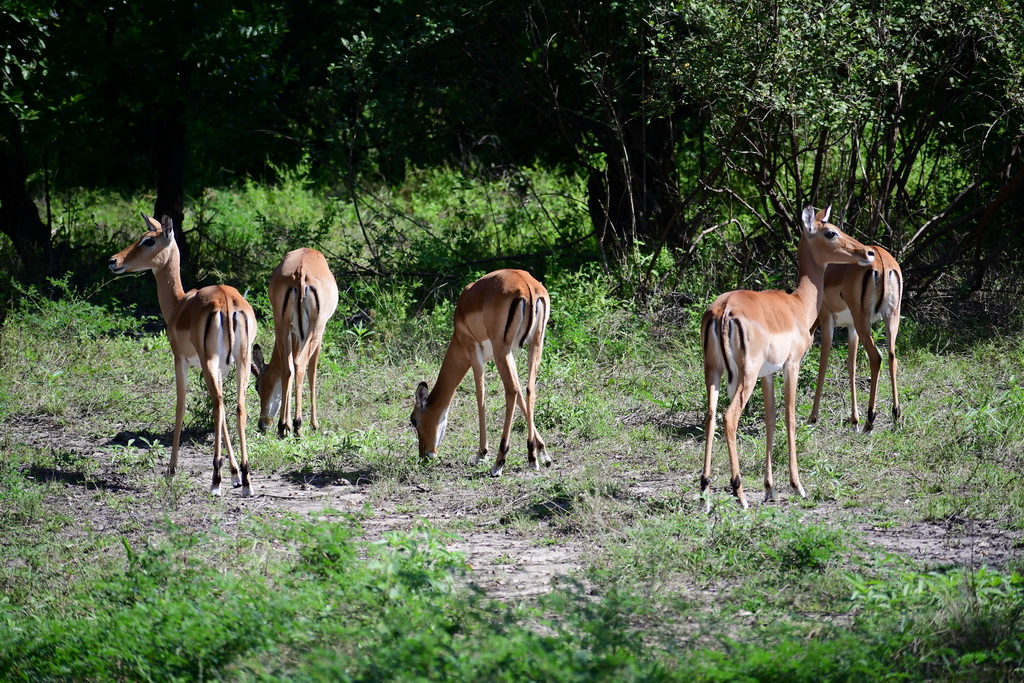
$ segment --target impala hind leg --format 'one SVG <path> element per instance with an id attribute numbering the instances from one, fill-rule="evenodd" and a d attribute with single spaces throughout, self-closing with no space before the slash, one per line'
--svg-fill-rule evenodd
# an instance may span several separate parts
<path id="1" fill-rule="evenodd" d="M 881 355 L 878 350 L 870 324 L 866 327 L 857 323 L 857 334 L 864 341 L 863 345 L 869 358 L 870 366 L 870 389 L 867 420 L 863 429 L 864 433 L 869 432 L 873 429 L 876 416 L 876 403 L 878 382 L 881 366 Z"/>
<path id="2" fill-rule="evenodd" d="M 711 460 L 715 429 L 716 413 L 721 377 L 721 373 L 710 373 L 706 370 L 706 385 L 708 405 L 707 414 L 705 422 L 705 446 L 704 461 L 700 485 L 700 494 L 705 512 L 710 512 L 710 500 L 708 496 L 708 489 L 710 485 L 711 467 Z"/>
<path id="3" fill-rule="evenodd" d="M 237 402 L 236 413 L 239 436 L 240 460 L 240 481 L 236 482 L 234 472 L 234 463 L 232 459 L 233 486 L 241 486 L 241 495 L 247 497 L 252 495 L 252 490 L 248 458 L 246 430 L 247 422 L 247 415 L 245 405 L 246 391 L 249 382 L 250 368 L 250 359 L 251 351 L 246 353 L 247 348 L 243 346 L 239 355 L 239 360 L 236 373 L 238 386 L 237 391 Z"/>
<path id="4" fill-rule="evenodd" d="M 504 465 L 507 453 L 510 449 L 509 440 L 515 410 L 517 403 L 522 402 L 521 389 L 514 359 L 510 350 L 505 356 L 494 356 L 495 363 L 504 387 L 506 403 L 504 421 L 499 449 L 499 453 L 491 473 L 495 477 L 500 476 Z M 538 463 L 534 460 L 528 463 L 531 469 L 539 470 Z"/>
<path id="5" fill-rule="evenodd" d="M 539 461 L 544 467 L 551 467 L 552 459 L 547 452 L 545 443 L 535 425 L 534 414 L 536 399 L 536 382 L 542 355 L 544 335 L 544 331 L 542 327 L 528 349 L 528 376 L 525 400 L 525 406 L 523 410 L 527 420 L 528 448 L 528 459 L 535 462 Z"/>
<path id="6" fill-rule="evenodd" d="M 283 362 L 281 382 L 281 388 L 282 392 L 278 428 L 278 437 L 283 438 L 293 429 L 292 418 L 292 385 L 295 375 L 295 366 L 293 354 L 289 352 L 283 354 Z"/>
<path id="7" fill-rule="evenodd" d="M 226 436 L 226 430 L 223 395 L 219 370 L 214 364 L 205 359 L 201 359 L 201 366 L 208 392 L 213 404 L 214 440 L 213 471 L 210 493 L 214 496 L 221 496 L 221 486 L 222 446 Z"/>
<path id="8" fill-rule="evenodd" d="M 738 455 L 737 434 L 739 419 L 752 393 L 757 381 L 757 372 L 746 371 L 737 383 L 737 389 L 724 415 L 723 422 L 723 428 L 729 453 L 731 476 L 730 482 L 735 496 L 743 509 L 749 508 L 742 485 L 740 473 L 740 464 Z"/>
<path id="9" fill-rule="evenodd" d="M 318 361 L 321 349 L 321 344 L 316 344 L 311 351 L 308 366 L 308 380 L 310 396 L 310 426 L 314 431 L 319 430 L 319 425 L 317 409 L 317 377 Z"/>
<path id="10" fill-rule="evenodd" d="M 303 412 L 303 398 L 304 384 L 306 373 L 306 369 L 301 362 L 296 363 L 294 380 L 295 394 L 294 419 L 292 420 L 293 434 L 296 437 L 300 436 L 300 432 L 303 422 L 302 418 Z"/>
<path id="11" fill-rule="evenodd" d="M 859 416 L 856 381 L 856 366 L 858 350 L 859 336 L 855 327 L 848 327 L 848 343 L 847 366 L 851 399 L 851 413 L 850 424 L 856 432 L 859 424 Z"/>
<path id="12" fill-rule="evenodd" d="M 897 337 L 900 321 L 900 312 L 897 307 L 894 312 L 885 320 L 885 328 L 886 342 L 888 354 L 888 367 L 892 392 L 893 404 L 892 412 L 894 424 L 899 422 L 902 416 L 896 380 L 897 370 L 897 360 L 895 350 Z"/>

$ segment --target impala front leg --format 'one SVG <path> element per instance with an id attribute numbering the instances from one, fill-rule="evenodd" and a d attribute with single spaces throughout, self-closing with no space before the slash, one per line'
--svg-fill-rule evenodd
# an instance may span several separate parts
<path id="1" fill-rule="evenodd" d="M 762 380 L 762 390 L 765 409 L 766 439 L 766 459 L 764 484 L 765 488 L 765 502 L 772 501 L 776 499 L 773 483 L 773 467 L 772 463 L 773 441 L 777 417 L 775 407 L 775 401 L 773 379 L 772 375 L 766 375 Z"/>
<path id="2" fill-rule="evenodd" d="M 181 433 L 186 405 L 187 378 L 188 362 L 184 357 L 179 358 L 175 357 L 175 366 L 176 403 L 175 420 L 175 425 L 173 434 L 171 459 L 166 472 L 166 476 L 169 480 L 176 472 Z"/>
<path id="3" fill-rule="evenodd" d="M 799 358 L 802 358 L 802 353 L 795 362 L 791 361 L 785 365 L 784 390 L 787 436 L 787 443 L 789 459 L 789 471 L 791 485 L 802 498 L 806 498 L 806 493 L 800 481 L 797 463 L 795 434 L 796 428 L 796 400 L 797 382 L 799 375 Z"/>
<path id="4" fill-rule="evenodd" d="M 477 453 L 473 461 L 474 466 L 478 465 L 481 461 L 485 459 L 488 453 L 488 444 L 486 430 L 485 384 L 484 377 L 484 365 L 473 362 L 472 367 L 476 399 L 478 411 L 479 444 Z"/>
<path id="5" fill-rule="evenodd" d="M 292 408 L 291 401 L 292 385 L 295 374 L 295 366 L 292 354 L 287 352 L 283 354 L 284 365 L 283 363 L 281 382 L 281 404 L 279 417 L 278 432 L 279 438 L 284 438 L 288 433 L 292 431 L 293 426 L 291 420 Z"/>
<path id="6" fill-rule="evenodd" d="M 812 410 L 808 420 L 808 424 L 817 423 L 824 382 L 827 372 L 828 361 L 833 342 L 833 335 L 835 326 L 833 317 L 829 315 L 820 321 L 821 341 L 818 375 Z"/>

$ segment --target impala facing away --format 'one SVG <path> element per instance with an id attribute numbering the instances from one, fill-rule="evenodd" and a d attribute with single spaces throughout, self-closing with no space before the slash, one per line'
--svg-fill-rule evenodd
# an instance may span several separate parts
<path id="1" fill-rule="evenodd" d="M 322 253 L 312 249 L 303 248 L 289 252 L 270 277 L 269 296 L 274 318 L 275 344 L 269 362 L 265 362 L 259 344 L 254 347 L 252 368 L 261 405 L 259 428 L 264 433 L 280 410 L 278 433 L 282 437 L 290 430 L 298 437 L 302 422 L 302 383 L 308 367 L 312 429 L 318 429 L 316 382 L 318 361 L 326 323 L 338 307 L 338 287 Z M 290 401 L 293 380 L 295 392 L 295 417 L 293 421 Z"/>
<path id="2" fill-rule="evenodd" d="M 249 496 L 252 492 L 249 471 L 245 431 L 246 421 L 245 400 L 250 364 L 251 349 L 256 331 L 256 319 L 252 308 L 235 288 L 222 285 L 209 286 L 199 290 L 183 291 L 180 274 L 180 257 L 170 218 L 165 216 L 162 223 L 142 214 L 148 229 L 137 242 L 110 258 L 109 267 L 116 274 L 152 270 L 156 279 L 160 308 L 167 326 L 167 332 L 174 359 L 177 401 L 171 460 L 166 473 L 169 479 L 176 469 L 183 418 L 186 404 L 187 370 L 190 365 L 200 365 L 213 405 L 214 429 L 214 453 L 211 495 L 220 495 L 222 438 L 226 447 L 234 487 L 242 487 L 242 496 Z M 237 413 L 241 460 L 240 474 L 232 450 L 225 414 L 222 379 L 232 362 L 237 365 L 238 396 Z"/>
<path id="3" fill-rule="evenodd" d="M 846 327 L 848 332 L 848 354 L 847 358 L 852 408 L 851 423 L 855 429 L 859 421 L 856 385 L 856 360 L 859 338 L 864 340 L 865 349 L 870 359 L 871 379 L 867 421 L 864 427 L 864 433 L 872 430 L 876 416 L 876 395 L 881 362 L 881 356 L 874 342 L 871 324 L 884 319 L 889 373 L 893 397 L 893 422 L 898 422 L 901 415 L 896 381 L 897 363 L 895 345 L 899 327 L 903 284 L 900 266 L 888 252 L 877 246 L 871 246 L 877 255 L 875 260 L 869 267 L 846 264 L 830 266 L 825 272 L 824 293 L 819 315 L 821 330 L 821 350 L 818 377 L 814 401 L 809 423 L 814 423 L 818 419 L 820 399 L 835 327 Z"/>
<path id="4" fill-rule="evenodd" d="M 796 394 L 800 363 L 811 343 L 810 330 L 821 306 L 825 265 L 832 263 L 855 263 L 868 266 L 875 258 L 874 251 L 846 235 L 828 221 L 831 207 L 817 213 L 809 206 L 803 210 L 801 235 L 798 247 L 799 284 L 794 292 L 739 290 L 720 295 L 704 315 L 701 326 L 706 388 L 708 396 L 708 413 L 705 425 L 706 439 L 704 464 L 700 487 L 706 510 L 711 509 L 707 494 L 711 473 L 711 458 L 719 387 L 722 375 L 726 374 L 730 403 L 725 413 L 723 426 L 729 453 L 733 493 L 745 510 L 748 506 L 741 482 L 736 433 L 739 418 L 760 376 L 766 415 L 766 438 L 765 501 L 775 499 L 772 469 L 772 448 L 776 417 L 773 383 L 773 374 L 784 369 L 784 396 L 788 445 L 790 482 L 801 497 L 806 497 L 797 469 L 795 435 Z"/>
<path id="5" fill-rule="evenodd" d="M 500 476 L 505 463 L 514 411 L 517 403 L 526 417 L 528 461 L 531 468 L 539 470 L 539 462 L 549 467 L 552 462 L 534 424 L 535 382 L 541 359 L 546 324 L 550 313 L 550 298 L 544 286 L 525 271 L 505 269 L 488 274 L 466 287 L 459 298 L 454 315 L 454 331 L 433 390 L 429 391 L 425 381 L 417 386 L 411 422 L 417 432 L 420 458 L 433 459 L 445 431 L 448 411 L 456 390 L 469 369 L 473 369 L 479 417 L 480 441 L 474 464 L 478 464 L 488 453 L 485 423 L 484 364 L 493 357 L 504 387 L 506 399 L 505 419 L 498 454 L 491 470 L 492 476 Z M 522 392 L 513 353 L 528 344 L 528 380 L 525 398 Z"/>

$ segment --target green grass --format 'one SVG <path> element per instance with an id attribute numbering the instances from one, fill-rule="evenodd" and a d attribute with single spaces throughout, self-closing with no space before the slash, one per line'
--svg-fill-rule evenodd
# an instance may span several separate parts
<path id="1" fill-rule="evenodd" d="M 296 178 L 279 187 L 212 193 L 202 201 L 208 234 L 234 248 L 219 262 L 200 248 L 200 273 L 237 278 L 260 314 L 259 343 L 270 346 L 273 332 L 263 286 L 276 254 L 246 251 L 254 241 L 265 251 L 320 234 L 326 249 L 368 269 L 374 249 L 417 224 L 453 231 L 452 244 L 430 245 L 422 232 L 379 252 L 408 268 L 450 264 L 452 279 L 343 274 L 341 307 L 327 329 L 320 373 L 320 431 L 282 440 L 255 434 L 256 394 L 247 391 L 254 484 L 285 480 L 281 495 L 307 496 L 309 514 L 293 516 L 279 500 L 208 497 L 209 403 L 196 370 L 190 374 L 186 446 L 204 453 L 201 468 L 164 480 L 175 414 L 171 351 L 158 323 L 150 275 L 96 282 L 80 272 L 18 292 L 5 306 L 0 341 L 0 520 L 0 679 L 679 680 L 895 680 L 1021 677 L 1024 589 L 1019 558 L 1002 556 L 999 568 L 967 567 L 960 560 L 926 563 L 869 544 L 868 529 L 903 531 L 913 525 L 1024 527 L 1024 348 L 1014 334 L 956 347 L 922 320 L 908 323 L 899 347 L 903 424 L 891 424 L 887 380 L 882 382 L 878 422 L 872 435 L 850 432 L 843 344 L 832 357 L 819 424 L 807 426 L 818 351 L 805 358 L 800 382 L 797 442 L 807 501 L 797 500 L 786 486 L 784 425 L 780 419 L 773 453 L 782 502 L 741 511 L 726 492 L 727 459 L 719 425 L 714 454 L 712 514 L 702 514 L 696 495 L 703 451 L 705 401 L 697 327 L 702 304 L 628 294 L 621 281 L 597 267 L 547 263 L 553 310 L 538 386 L 537 422 L 556 464 L 538 475 L 527 471 L 523 419 L 515 422 L 506 474 L 496 481 L 470 462 L 478 446 L 474 389 L 468 378 L 458 390 L 438 463 L 418 463 L 409 419 L 416 382 L 434 382 L 451 330 L 454 297 L 479 264 L 454 263 L 453 244 L 472 256 L 490 249 L 536 249 L 556 228 L 500 189 L 429 177 L 422 186 L 368 213 L 373 244 L 361 243 L 348 209 L 311 195 Z M 521 549 L 565 551 L 579 566 L 548 594 L 530 599 L 495 599 L 488 570 L 529 565 Z M 764 458 L 763 402 L 758 391 L 740 422 L 742 473 L 751 500 L 759 500 Z M 102 216 L 100 257 L 136 235 L 138 226 L 112 224 L 129 212 L 114 201 L 90 211 L 86 196 L 68 216 Z M 449 548 L 457 536 L 476 542 L 482 535 L 511 541 L 476 567 Z M 488 439 L 495 449 L 503 415 L 503 389 L 493 369 L 486 375 Z M 693 302 L 707 302 L 714 292 L 712 259 L 707 274 L 680 274 Z M 867 412 L 867 362 L 859 360 L 861 413 Z M 338 495 L 360 514 L 329 513 Z M 562 196 L 559 221 L 579 210 Z M 362 309 L 372 324 L 345 322 Z"/>

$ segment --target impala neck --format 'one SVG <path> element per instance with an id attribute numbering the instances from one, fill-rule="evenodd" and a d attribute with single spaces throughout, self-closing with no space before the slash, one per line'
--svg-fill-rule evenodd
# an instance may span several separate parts
<path id="1" fill-rule="evenodd" d="M 805 317 L 805 328 L 809 329 L 817 317 L 823 298 L 823 288 L 825 268 L 814 259 L 810 248 L 802 237 L 798 246 L 798 285 L 793 295 L 801 304 L 801 308 Z"/>
<path id="2" fill-rule="evenodd" d="M 447 411 L 453 399 L 456 390 L 470 368 L 470 363 L 464 352 L 453 339 L 448 348 L 441 366 L 436 382 L 427 399 L 427 411 L 442 414 Z"/>
<path id="3" fill-rule="evenodd" d="M 180 264 L 180 255 L 176 245 L 171 245 L 169 257 L 162 268 L 153 271 L 156 279 L 160 309 L 166 322 L 170 322 L 173 311 L 184 295 L 184 291 L 181 283 Z"/>

